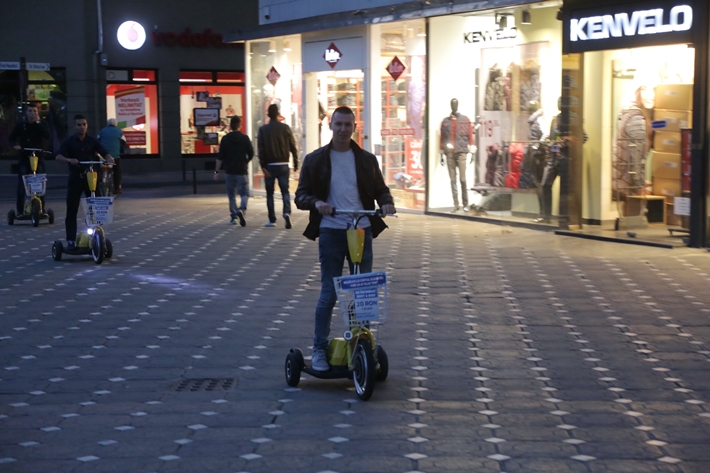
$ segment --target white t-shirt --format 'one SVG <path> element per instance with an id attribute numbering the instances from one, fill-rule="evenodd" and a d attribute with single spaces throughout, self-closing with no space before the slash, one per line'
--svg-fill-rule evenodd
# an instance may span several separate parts
<path id="1" fill-rule="evenodd" d="M 360 199 L 357 184 L 356 170 L 354 153 L 351 149 L 345 152 L 340 152 L 330 149 L 331 172 L 330 190 L 327 202 L 336 209 L 358 210 L 363 209 L 363 205 Z M 351 216 L 343 215 L 336 215 L 335 217 L 327 216 L 323 216 L 320 226 L 322 228 L 347 229 L 352 220 Z M 358 224 L 359 228 L 370 227 L 370 222 L 367 217 L 363 217 Z"/>

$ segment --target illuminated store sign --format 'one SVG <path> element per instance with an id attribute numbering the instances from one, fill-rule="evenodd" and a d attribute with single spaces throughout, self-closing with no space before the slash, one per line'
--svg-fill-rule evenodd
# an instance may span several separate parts
<path id="1" fill-rule="evenodd" d="M 635 3 L 611 5 L 581 9 L 562 9 L 563 21 L 563 54 L 675 44 L 691 44 L 695 41 L 696 19 L 696 4 L 708 0 L 646 0 L 642 3 Z"/>
<path id="2" fill-rule="evenodd" d="M 120 25 L 117 31 L 117 40 L 122 47 L 129 50 L 136 50 L 144 45 L 146 38 L 146 33 L 144 28 L 138 23 L 134 21 L 127 21 Z"/>
<path id="3" fill-rule="evenodd" d="M 513 27 L 514 28 L 498 29 L 496 30 L 468 32 L 463 34 L 464 38 L 464 43 L 475 43 L 508 39 L 513 39 L 517 37 L 517 28 Z"/>
<path id="4" fill-rule="evenodd" d="M 624 12 L 613 15 L 593 16 L 578 19 L 574 18 L 570 20 L 570 41 L 580 41 L 604 39 L 616 37 L 659 34 L 673 32 L 687 31 L 691 29 L 693 21 L 693 9 L 688 5 L 679 5 L 670 9 L 668 16 L 663 8 L 635 11 L 630 14 Z"/>

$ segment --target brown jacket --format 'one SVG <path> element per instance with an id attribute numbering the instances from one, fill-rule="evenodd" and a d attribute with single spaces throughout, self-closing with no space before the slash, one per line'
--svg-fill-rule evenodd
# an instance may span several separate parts
<path id="1" fill-rule="evenodd" d="M 310 211 L 309 223 L 303 235 L 310 239 L 314 240 L 319 236 L 320 224 L 322 217 L 315 207 L 315 201 L 327 201 L 330 190 L 331 171 L 330 156 L 331 143 L 312 152 L 304 158 L 303 164 L 295 197 L 295 203 L 298 209 Z M 355 156 L 357 183 L 360 199 L 365 210 L 375 210 L 375 201 L 380 206 L 394 203 L 390 190 L 385 183 L 376 157 L 372 154 L 363 150 L 351 139 L 351 147 Z M 380 217 L 370 216 L 373 238 L 383 231 L 387 226 Z"/>

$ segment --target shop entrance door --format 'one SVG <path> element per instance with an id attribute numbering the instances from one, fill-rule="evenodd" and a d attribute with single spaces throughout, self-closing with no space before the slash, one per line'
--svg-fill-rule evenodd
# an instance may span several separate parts
<path id="1" fill-rule="evenodd" d="M 362 70 L 357 70 L 331 71 L 315 72 L 304 74 L 305 92 L 306 152 L 310 152 L 330 142 L 332 135 L 329 126 L 331 115 L 338 106 L 346 106 L 352 109 L 355 115 L 356 128 L 352 139 L 362 147 L 362 141 L 365 117 L 364 112 L 364 74 Z"/>

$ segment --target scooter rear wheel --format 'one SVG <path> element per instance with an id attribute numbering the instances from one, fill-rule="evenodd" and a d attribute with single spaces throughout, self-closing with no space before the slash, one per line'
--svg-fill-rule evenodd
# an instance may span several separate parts
<path id="1" fill-rule="evenodd" d="M 299 384 L 301 372 L 304 366 L 304 362 L 302 354 L 299 349 L 292 349 L 290 353 L 287 355 L 285 365 L 285 373 L 287 384 L 292 387 L 295 387 Z"/>
<path id="2" fill-rule="evenodd" d="M 52 256 L 55 261 L 60 261 L 62 257 L 63 250 L 63 246 L 61 242 L 62 241 L 55 241 L 52 247 Z"/>
<path id="3" fill-rule="evenodd" d="M 386 381 L 388 374 L 388 358 L 386 353 L 384 349 L 381 345 L 377 345 L 377 364 L 378 364 L 376 376 L 376 381 Z"/>
<path id="4" fill-rule="evenodd" d="M 48 221 L 49 224 L 53 224 L 55 219 L 55 217 L 54 213 L 52 209 L 47 209 Z"/>
<path id="5" fill-rule="evenodd" d="M 111 241 L 109 238 L 105 238 L 106 248 L 105 254 L 105 258 L 109 259 L 112 257 L 113 253 L 113 246 Z"/>
<path id="6" fill-rule="evenodd" d="M 376 370 L 372 346 L 369 340 L 365 339 L 360 339 L 356 345 L 353 364 L 353 379 L 355 386 L 356 392 L 359 398 L 364 401 L 368 400 L 372 396 L 374 389 L 374 385 Z"/>
<path id="7" fill-rule="evenodd" d="M 7 219 L 8 225 L 13 225 L 16 217 L 16 213 L 15 210 L 12 210 L 8 212 Z"/>
<path id="8" fill-rule="evenodd" d="M 41 206 L 39 200 L 33 199 L 31 203 L 31 214 L 30 212 L 32 226 L 35 227 L 39 226 L 40 220 Z"/>

